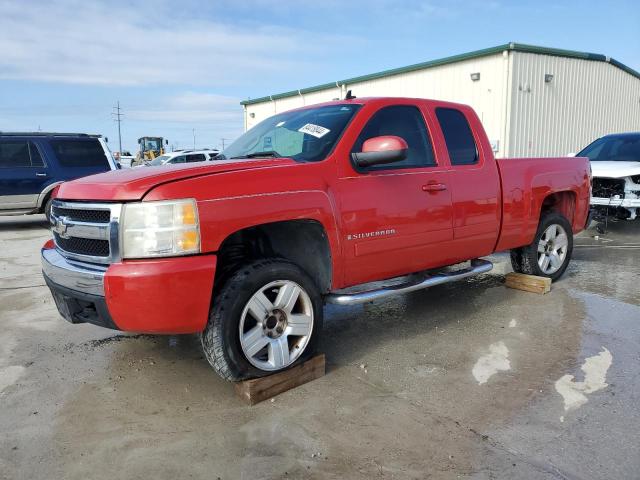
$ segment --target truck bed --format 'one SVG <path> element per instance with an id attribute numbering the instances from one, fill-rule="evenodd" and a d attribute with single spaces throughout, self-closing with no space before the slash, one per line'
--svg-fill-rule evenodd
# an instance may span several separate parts
<path id="1" fill-rule="evenodd" d="M 514 248 L 529 244 L 534 237 L 544 203 L 554 192 L 564 192 L 552 198 L 559 208 L 571 222 L 574 234 L 584 229 L 589 210 L 589 195 L 582 190 L 590 188 L 590 167 L 588 159 L 584 157 L 549 157 L 547 158 L 512 158 L 496 159 L 502 186 L 502 226 L 496 249 L 498 251 Z"/>

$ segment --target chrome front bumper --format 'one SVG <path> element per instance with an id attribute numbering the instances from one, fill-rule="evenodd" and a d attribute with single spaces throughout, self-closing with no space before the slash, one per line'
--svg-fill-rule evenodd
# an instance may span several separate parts
<path id="1" fill-rule="evenodd" d="M 41 254 L 41 260 L 43 273 L 49 280 L 55 284 L 69 289 L 78 292 L 91 295 L 104 297 L 104 279 L 106 267 L 86 265 L 66 259 L 55 249 L 42 249 Z"/>

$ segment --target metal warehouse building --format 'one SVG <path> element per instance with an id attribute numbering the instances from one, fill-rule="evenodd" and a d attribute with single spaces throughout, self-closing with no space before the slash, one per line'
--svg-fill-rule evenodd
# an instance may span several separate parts
<path id="1" fill-rule="evenodd" d="M 608 133 L 640 130 L 640 73 L 609 57 L 597 54 L 510 43 L 491 48 L 274 95 L 243 101 L 245 131 L 273 114 L 302 106 L 343 98 L 349 89 L 358 97 L 379 96 L 399 96 L 429 98 L 459 102 L 471 105 L 481 118 L 497 156 L 554 156 L 576 151 L 598 137 Z"/>

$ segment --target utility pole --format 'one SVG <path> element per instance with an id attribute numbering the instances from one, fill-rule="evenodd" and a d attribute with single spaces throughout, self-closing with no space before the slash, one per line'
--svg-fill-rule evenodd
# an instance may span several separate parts
<path id="1" fill-rule="evenodd" d="M 192 129 L 193 137 L 193 148 L 195 151 L 196 147 L 196 140 L 195 129 Z"/>
<path id="2" fill-rule="evenodd" d="M 118 125 L 119 150 L 119 154 L 121 157 L 122 153 L 121 128 L 122 117 L 123 115 L 121 112 L 119 101 L 117 101 L 117 105 L 114 107 L 114 111 L 112 114 L 114 117 L 114 121 L 116 121 Z"/>
<path id="3" fill-rule="evenodd" d="M 230 139 L 226 138 L 221 138 L 222 151 L 224 151 L 225 147 L 225 141 Z"/>

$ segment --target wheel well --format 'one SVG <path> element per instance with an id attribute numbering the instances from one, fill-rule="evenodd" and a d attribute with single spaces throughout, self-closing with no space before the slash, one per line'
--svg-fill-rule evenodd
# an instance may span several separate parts
<path id="1" fill-rule="evenodd" d="M 544 199 L 541 210 L 541 216 L 548 212 L 555 211 L 563 215 L 573 227 L 573 222 L 576 200 L 576 194 L 571 191 L 563 191 L 561 192 L 557 192 L 549 195 Z"/>
<path id="2" fill-rule="evenodd" d="M 240 266 L 254 260 L 262 258 L 281 258 L 286 259 L 294 263 L 304 270 L 314 281 L 323 294 L 331 290 L 332 269 L 330 248 L 324 227 L 318 222 L 313 220 L 291 220 L 260 225 L 251 227 L 235 232 L 224 240 L 218 252 L 218 258 L 215 281 L 217 285 L 222 284 L 227 276 L 232 273 Z"/>
<path id="3" fill-rule="evenodd" d="M 50 191 L 44 195 L 41 205 L 38 207 L 37 211 L 40 213 L 44 213 L 45 211 L 46 205 L 49 199 L 51 198 L 53 190 Z"/>

